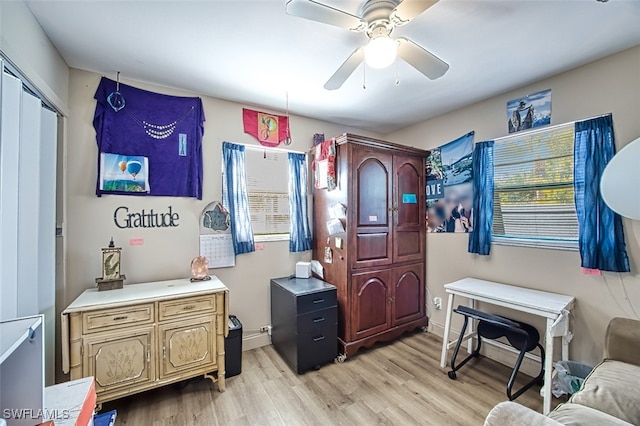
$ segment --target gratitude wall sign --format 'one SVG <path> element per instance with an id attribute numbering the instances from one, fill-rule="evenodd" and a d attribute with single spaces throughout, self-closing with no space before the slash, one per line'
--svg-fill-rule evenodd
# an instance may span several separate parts
<path id="1" fill-rule="evenodd" d="M 138 212 L 130 212 L 128 207 L 120 206 L 114 212 L 113 218 L 116 226 L 121 229 L 134 228 L 167 228 L 179 226 L 179 217 L 178 213 L 172 211 L 172 206 L 168 206 L 168 211 L 160 212 L 154 212 L 154 208 L 147 211 L 144 209 Z"/>

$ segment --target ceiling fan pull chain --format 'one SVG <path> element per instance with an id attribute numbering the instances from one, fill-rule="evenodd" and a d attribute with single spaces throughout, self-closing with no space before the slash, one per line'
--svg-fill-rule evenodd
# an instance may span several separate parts
<path id="1" fill-rule="evenodd" d="M 290 129 L 290 121 L 289 104 L 289 100 L 288 89 L 286 92 L 286 115 L 287 119 L 286 136 L 283 142 L 285 146 L 286 145 L 290 145 L 292 141 Z"/>
<path id="2" fill-rule="evenodd" d="M 395 62 L 396 68 L 395 66 L 396 75 L 395 84 L 398 85 L 399 85 L 399 70 L 398 59 L 396 58 Z"/>
<path id="3" fill-rule="evenodd" d="M 366 66 L 367 65 L 363 64 L 363 90 L 366 90 Z"/>

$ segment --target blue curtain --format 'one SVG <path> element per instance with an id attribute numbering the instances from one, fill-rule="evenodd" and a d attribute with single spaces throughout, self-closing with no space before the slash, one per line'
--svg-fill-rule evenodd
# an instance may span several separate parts
<path id="1" fill-rule="evenodd" d="M 473 231 L 469 233 L 468 252 L 483 255 L 489 255 L 491 246 L 494 199 L 494 182 L 493 141 L 477 142 L 472 157 L 473 183 L 473 216 L 472 221 Z"/>
<path id="2" fill-rule="evenodd" d="M 290 252 L 298 252 L 312 249 L 312 241 L 308 218 L 308 207 L 307 186 L 308 184 L 306 156 L 304 154 L 292 153 L 288 153 L 289 185 L 289 201 L 290 223 L 290 244 L 289 248 Z"/>
<path id="3" fill-rule="evenodd" d="M 575 123 L 574 158 L 574 178 L 575 202 L 579 227 L 579 248 L 582 261 L 581 266 L 586 268 L 617 272 L 629 272 L 630 268 L 624 240 L 622 219 L 606 205 L 600 194 L 600 180 L 605 167 L 615 154 L 615 144 L 612 115 L 600 117 Z"/>
<path id="4" fill-rule="evenodd" d="M 234 251 L 236 255 L 255 251 L 253 232 L 250 219 L 250 214 L 249 210 L 245 168 L 245 147 L 227 142 L 223 142 L 223 204 L 230 214 L 231 230 L 234 247 Z"/>

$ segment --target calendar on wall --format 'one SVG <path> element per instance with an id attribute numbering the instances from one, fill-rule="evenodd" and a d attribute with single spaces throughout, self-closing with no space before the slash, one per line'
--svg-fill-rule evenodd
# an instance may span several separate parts
<path id="1" fill-rule="evenodd" d="M 223 207 L 221 202 L 215 201 L 208 204 L 203 210 L 200 220 L 200 255 L 206 257 L 208 261 L 208 268 L 213 268 L 230 267 L 235 266 L 235 255 L 234 251 L 230 225 L 230 216 L 227 210 Z"/>

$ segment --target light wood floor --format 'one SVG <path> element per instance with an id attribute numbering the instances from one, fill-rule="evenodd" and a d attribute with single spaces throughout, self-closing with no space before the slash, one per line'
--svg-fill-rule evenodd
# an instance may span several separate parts
<path id="1" fill-rule="evenodd" d="M 450 380 L 438 363 L 442 339 L 428 333 L 416 333 L 402 338 L 392 343 L 364 350 L 342 364 L 329 364 L 318 370 L 299 375 L 294 373 L 270 345 L 243 353 L 242 373 L 227 380 L 227 391 L 221 394 L 209 380 L 195 380 L 181 388 L 172 385 L 104 404 L 103 410 L 118 409 L 117 425 L 360 425 L 386 424 L 391 425 L 482 425 L 486 415 L 495 404 L 506 399 L 505 388 L 510 372 L 509 368 L 485 358 L 470 361 L 458 374 L 457 380 Z M 539 395 L 539 387 L 535 386 L 518 398 L 517 402 L 539 411 L 542 407 L 542 399 Z"/>

